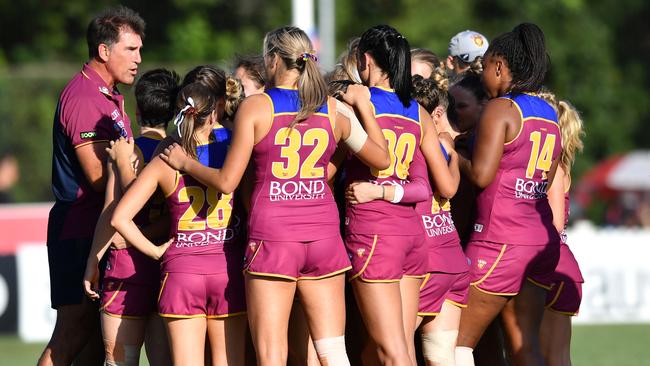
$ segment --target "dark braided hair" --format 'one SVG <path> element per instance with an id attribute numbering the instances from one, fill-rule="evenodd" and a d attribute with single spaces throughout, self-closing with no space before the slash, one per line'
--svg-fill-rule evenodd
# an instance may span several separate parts
<path id="1" fill-rule="evenodd" d="M 359 42 L 358 49 L 358 54 L 362 55 L 366 52 L 370 53 L 379 67 L 388 75 L 390 85 L 394 90 L 400 100 L 405 107 L 410 106 L 412 96 L 411 63 L 411 56 L 409 42 L 397 30 L 387 25 L 379 25 L 371 28 L 364 32 Z"/>
<path id="2" fill-rule="evenodd" d="M 505 33 L 496 38 L 490 45 L 486 53 L 490 55 L 503 57 L 506 61 L 512 75 L 512 83 L 510 91 L 513 94 L 520 94 L 524 92 L 536 92 L 541 88 L 545 78 L 546 73 L 550 65 L 550 59 L 546 51 L 544 35 L 542 31 L 537 25 L 530 23 L 521 23 L 510 32 Z"/>

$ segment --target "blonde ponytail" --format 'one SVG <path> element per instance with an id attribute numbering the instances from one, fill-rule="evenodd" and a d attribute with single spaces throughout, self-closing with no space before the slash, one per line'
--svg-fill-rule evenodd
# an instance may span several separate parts
<path id="1" fill-rule="evenodd" d="M 296 27 L 282 27 L 266 34 L 264 41 L 264 56 L 267 57 L 277 54 L 286 66 L 287 70 L 295 69 L 299 71 L 300 75 L 298 79 L 298 87 L 300 103 L 300 108 L 294 120 L 290 126 L 292 127 L 297 123 L 307 118 L 318 110 L 322 106 L 327 102 L 327 87 L 325 82 L 316 63 L 317 60 L 313 50 L 313 46 L 311 41 L 304 31 Z"/>
<path id="2" fill-rule="evenodd" d="M 568 172 L 575 161 L 575 157 L 576 153 L 582 151 L 584 146 L 582 139 L 584 135 L 583 122 L 579 113 L 569 102 L 562 100 L 557 104 L 558 120 L 562 137 L 563 149 L 561 157 L 561 163 L 563 168 Z"/>
<path id="3" fill-rule="evenodd" d="M 585 134 L 583 126 L 583 122 L 579 112 L 567 101 L 562 100 L 558 101 L 555 95 L 547 89 L 542 89 L 541 91 L 534 94 L 546 101 L 556 110 L 558 117 L 558 123 L 560 128 L 563 148 L 560 160 L 563 169 L 568 173 L 575 160 L 575 156 L 578 152 L 582 151 L 584 146 L 582 138 Z"/>
<path id="4" fill-rule="evenodd" d="M 225 105 L 224 110 L 225 114 L 225 118 L 229 119 L 233 118 L 240 104 L 244 98 L 244 91 L 243 86 L 239 80 L 231 76 L 226 77 L 225 94 Z"/>

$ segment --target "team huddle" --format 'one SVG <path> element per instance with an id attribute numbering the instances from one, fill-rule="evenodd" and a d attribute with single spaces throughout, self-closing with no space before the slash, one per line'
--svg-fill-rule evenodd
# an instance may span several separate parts
<path id="1" fill-rule="evenodd" d="M 352 41 L 334 69 L 323 75 L 310 39 L 299 27 L 281 27 L 265 34 L 261 56 L 238 57 L 232 75 L 213 65 L 196 66 L 181 79 L 173 70 L 154 69 L 136 79 L 145 27 L 144 21 L 129 8 L 117 7 L 94 18 L 88 29 L 89 60 L 62 92 L 54 120 L 53 189 L 57 200 L 50 214 L 48 236 L 52 305 L 57 311 L 57 324 L 38 365 L 96 364 L 137 366 L 143 344 L 151 365 L 475 365 L 570 365 L 571 316 L 578 313 L 583 279 L 563 233 L 568 221 L 570 172 L 576 152 L 581 149 L 582 120 L 574 108 L 542 86 L 549 64 L 543 33 L 535 24 L 523 23 L 491 41 L 473 31 L 460 32 L 449 42 L 450 57 L 442 60 L 426 49 L 412 49 L 405 37 L 389 25 L 373 26 Z M 134 138 L 117 84 L 134 84 L 140 135 Z M 101 343 L 93 339 L 101 331 Z"/>

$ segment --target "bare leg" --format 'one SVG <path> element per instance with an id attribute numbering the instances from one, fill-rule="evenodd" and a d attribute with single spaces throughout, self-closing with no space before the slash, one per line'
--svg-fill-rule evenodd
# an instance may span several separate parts
<path id="1" fill-rule="evenodd" d="M 245 339 L 247 320 L 245 315 L 241 315 L 222 319 L 208 319 L 208 335 L 211 353 L 212 366 L 243 366 L 245 361 Z"/>
<path id="2" fill-rule="evenodd" d="M 142 346 L 146 327 L 147 319 L 130 319 L 114 317 L 103 313 L 101 314 L 102 326 L 102 331 L 106 356 L 106 362 L 114 362 L 115 364 L 129 366 L 138 365 L 140 356 L 140 350 Z"/>
<path id="3" fill-rule="evenodd" d="M 145 336 L 145 349 L 148 361 L 151 366 L 171 366 L 171 357 L 170 346 L 164 324 L 163 318 L 156 314 L 151 314 L 148 320 Z"/>
<path id="4" fill-rule="evenodd" d="M 512 360 L 515 365 L 523 365 L 540 366 L 545 365 L 543 357 L 541 353 L 539 340 L 540 328 L 545 305 L 546 291 L 541 288 L 526 281 L 522 287 L 520 293 L 510 300 L 507 304 L 502 313 L 504 327 L 512 354 Z"/>
<path id="5" fill-rule="evenodd" d="M 320 366 L 317 354 L 313 344 L 302 303 L 299 301 L 294 301 L 290 316 L 289 327 L 289 365 L 295 365 Z"/>
<path id="6" fill-rule="evenodd" d="M 501 296 L 488 294 L 481 291 L 470 285 L 469 299 L 467 308 L 462 308 L 459 329 L 458 346 L 464 347 L 475 348 L 485 330 L 492 321 L 501 311 L 509 298 Z"/>
<path id="7" fill-rule="evenodd" d="M 288 345 L 287 339 L 289 318 L 296 288 L 296 282 L 270 277 L 260 277 L 252 275 L 246 275 L 246 291 L 248 315 L 253 342 L 257 356 L 257 364 L 261 366 L 272 365 L 285 365 L 287 361 Z"/>
<path id="8" fill-rule="evenodd" d="M 165 318 L 165 322 L 168 332 L 171 349 L 172 358 L 174 366 L 195 366 L 204 364 L 205 343 L 207 328 L 207 323 L 205 318 L 182 318 L 178 319 L 170 318 Z"/>
<path id="9" fill-rule="evenodd" d="M 419 302 L 420 286 L 423 280 L 422 278 L 403 277 L 400 282 L 400 292 L 402 304 L 402 313 L 405 337 L 410 358 L 413 366 L 417 363 L 416 359 L 414 339 L 415 335 L 418 308 Z"/>
<path id="10" fill-rule="evenodd" d="M 425 318 L 422 324 L 422 334 L 434 334 L 444 332 L 453 332 L 453 334 L 457 334 L 459 327 L 462 309 L 445 301 L 438 316 Z M 443 352 L 452 358 L 448 364 L 456 364 L 453 358 L 456 344 L 455 341 L 453 344 L 449 343 L 449 348 Z M 443 365 L 443 363 L 432 360 L 425 357 L 426 366 L 438 366 Z"/>
<path id="11" fill-rule="evenodd" d="M 101 342 L 101 336 L 99 324 L 99 315 L 97 305 L 89 301 L 84 299 L 83 304 L 67 305 L 60 306 L 57 310 L 57 318 L 54 330 L 50 340 L 39 359 L 38 366 L 63 365 L 70 365 L 89 342 L 89 339 L 96 337 L 99 342 Z M 96 361 L 86 363 L 89 365 L 102 365 L 103 361 L 103 347 L 99 344 L 100 356 L 96 357 Z M 93 348 L 94 344 L 89 346 Z"/>
<path id="12" fill-rule="evenodd" d="M 409 356 L 404 331 L 400 286 L 399 282 L 387 283 L 368 283 L 355 278 L 352 283 L 358 305 L 371 339 L 376 343 L 380 364 L 392 366 L 411 366 L 412 362 Z"/>
<path id="13" fill-rule="evenodd" d="M 544 313 L 541 326 L 540 337 L 541 349 L 546 363 L 550 366 L 571 366 L 570 349 L 572 327 L 571 329 L 571 316 L 558 313 L 547 309 Z"/>

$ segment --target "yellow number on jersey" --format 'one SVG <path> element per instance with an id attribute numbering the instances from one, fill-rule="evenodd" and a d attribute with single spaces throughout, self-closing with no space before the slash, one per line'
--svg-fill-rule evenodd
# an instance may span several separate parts
<path id="1" fill-rule="evenodd" d="M 329 135 L 326 130 L 320 128 L 308 129 L 302 137 L 300 132 L 295 129 L 290 129 L 285 127 L 278 130 L 274 140 L 275 145 L 286 145 L 281 147 L 281 157 L 287 160 L 284 162 L 272 162 L 272 174 L 279 179 L 290 179 L 296 176 L 300 171 L 300 178 L 321 178 L 325 177 L 325 171 L 323 167 L 316 167 L 316 165 L 325 152 L 329 142 Z M 301 165 L 299 150 L 303 146 L 314 146 L 314 148 Z"/>
<path id="2" fill-rule="evenodd" d="M 387 142 L 389 154 L 391 159 L 389 167 L 381 171 L 375 169 L 371 169 L 371 173 L 378 178 L 386 178 L 395 175 L 401 179 L 406 179 L 408 176 L 408 170 L 414 155 L 417 144 L 415 135 L 408 133 L 404 133 L 400 135 L 399 139 L 394 131 L 389 129 L 383 129 L 382 131 Z"/>
<path id="3" fill-rule="evenodd" d="M 194 221 L 206 202 L 206 197 L 203 188 L 195 186 L 187 186 L 180 189 L 178 194 L 179 203 L 191 202 L 190 206 L 182 215 L 178 223 L 178 231 L 198 231 L 206 229 L 206 222 L 208 228 L 215 229 L 225 228 L 229 223 L 232 211 L 232 194 L 219 194 L 216 190 L 211 187 L 207 189 L 207 199 L 208 207 L 206 220 Z"/>
<path id="4" fill-rule="evenodd" d="M 540 152 L 541 132 L 535 131 L 530 134 L 530 141 L 533 143 L 528 164 L 526 171 L 526 178 L 533 178 L 536 169 L 542 170 L 543 174 L 549 171 L 551 167 L 556 138 L 555 134 L 547 134 Z"/>

